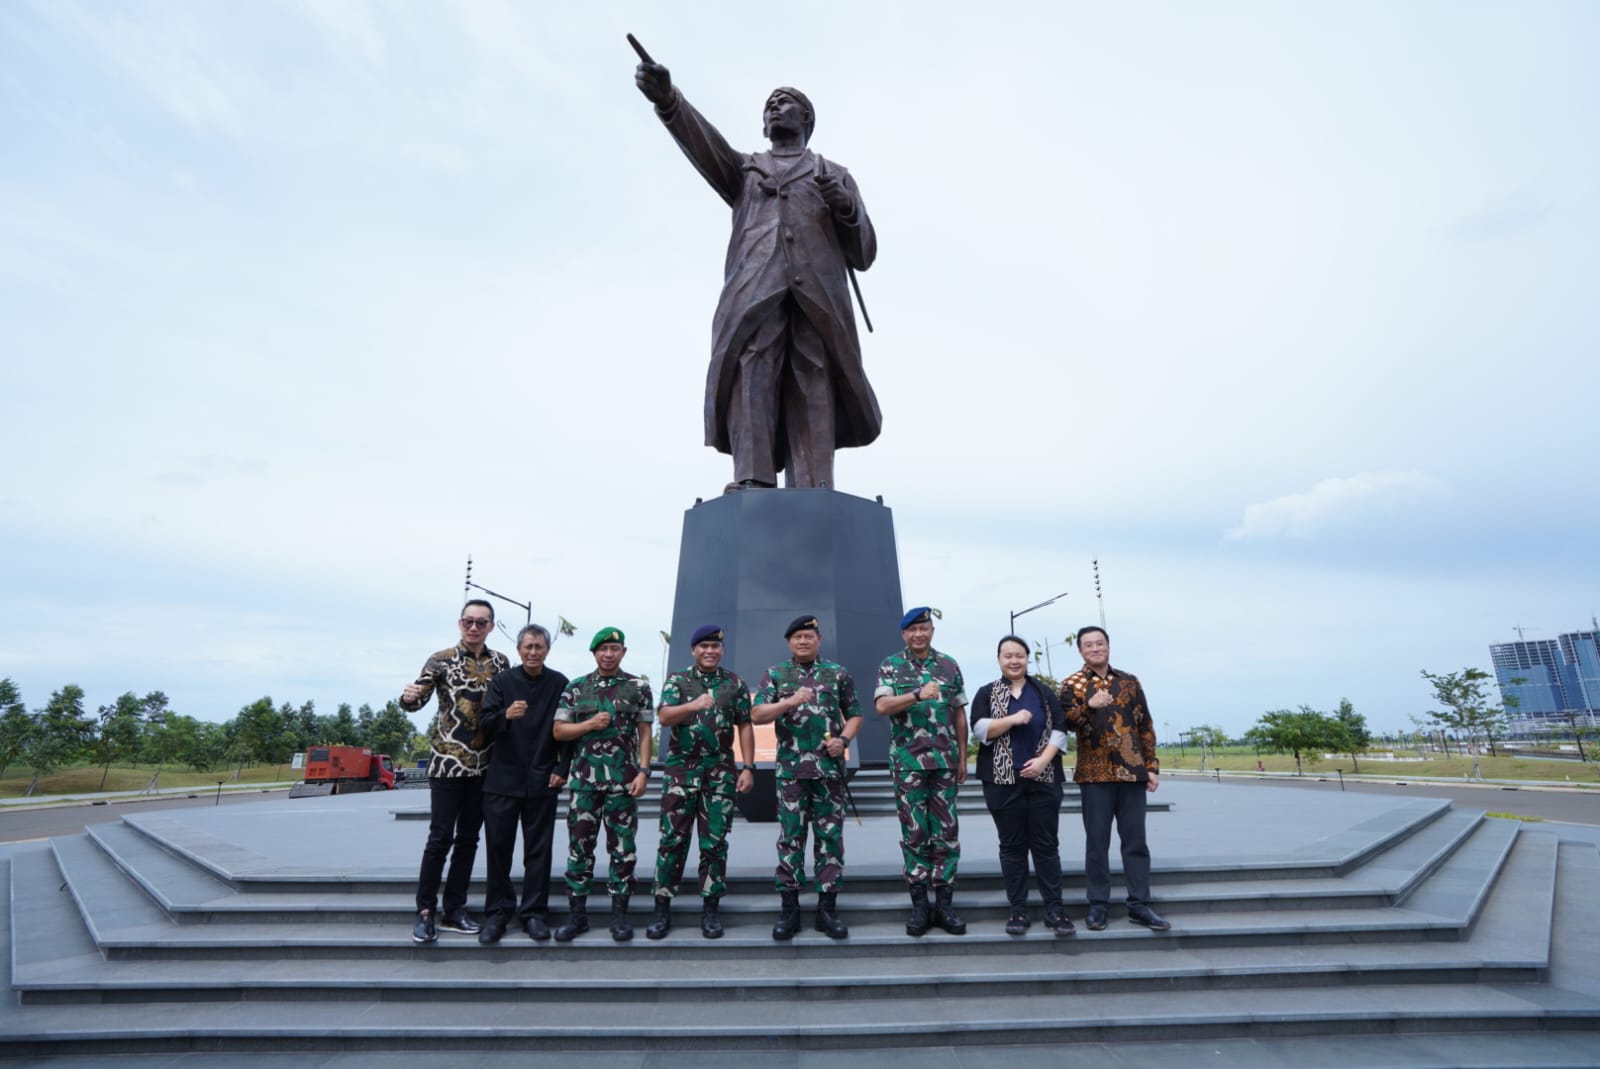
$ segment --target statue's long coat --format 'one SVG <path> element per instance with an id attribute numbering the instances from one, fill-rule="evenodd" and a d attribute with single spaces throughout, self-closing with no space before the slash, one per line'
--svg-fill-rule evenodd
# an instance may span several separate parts
<path id="1" fill-rule="evenodd" d="M 723 288 L 713 322 L 713 341 L 705 408 L 706 445 L 731 454 L 728 418 L 733 380 L 740 352 L 757 324 L 788 295 L 824 339 L 829 357 L 835 414 L 835 448 L 865 446 L 878 438 L 882 413 L 865 375 L 850 298 L 847 266 L 866 271 L 876 257 L 875 235 L 857 187 L 845 169 L 807 150 L 797 159 L 734 151 L 720 133 L 675 90 L 673 100 L 657 113 L 690 161 L 733 210 Z M 851 223 L 839 223 L 821 196 L 812 176 L 822 168 L 838 177 L 855 204 Z"/>

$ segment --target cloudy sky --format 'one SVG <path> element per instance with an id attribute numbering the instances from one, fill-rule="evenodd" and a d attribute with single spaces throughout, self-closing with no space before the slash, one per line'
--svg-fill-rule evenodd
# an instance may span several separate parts
<path id="1" fill-rule="evenodd" d="M 1098 616 L 1089 563 L 1099 557 L 1115 660 L 1142 675 L 1164 731 L 1208 722 L 1240 732 L 1266 709 L 1351 699 L 1376 727 L 1403 727 L 1430 702 L 1417 670 L 1487 666 L 1487 642 L 1586 628 L 1600 604 L 1596 451 L 1600 158 L 1599 6 L 1590 3 L 836 4 L 607 4 L 590 11 L 509 2 L 17 3 L 0 4 L 0 666 L 35 708 L 68 681 L 85 686 L 91 708 L 125 690 L 165 689 L 179 711 L 220 720 L 255 698 L 382 703 L 452 636 L 468 553 L 481 582 L 591 630 L 613 624 L 634 633 L 631 668 L 658 676 L 684 508 L 721 490 L 730 463 L 701 445 L 700 408 L 728 211 L 680 155 L 632 84 L 631 29 L 736 146 L 760 148 L 760 103 L 775 84 L 800 85 L 818 108 L 814 147 L 852 168 L 879 234 L 880 259 L 861 279 L 877 330 L 864 346 L 886 425 L 876 446 L 840 455 L 839 486 L 894 508 L 906 598 L 943 609 L 937 643 L 985 680 L 1009 611 L 1070 591 L 1021 622 L 1028 637 L 1055 641 Z M 568 639 L 551 663 L 584 671 L 588 654 Z"/>

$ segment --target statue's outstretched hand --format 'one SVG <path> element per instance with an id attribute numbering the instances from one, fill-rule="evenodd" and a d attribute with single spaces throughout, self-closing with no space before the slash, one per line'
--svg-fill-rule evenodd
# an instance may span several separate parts
<path id="1" fill-rule="evenodd" d="M 672 83 L 669 69 L 659 64 L 651 63 L 640 63 L 636 70 L 636 84 L 643 95 L 658 107 L 665 105 L 672 99 Z"/>
<path id="2" fill-rule="evenodd" d="M 830 172 L 815 174 L 813 178 L 824 201 L 836 215 L 845 216 L 851 212 L 853 207 L 852 199 L 839 176 Z"/>

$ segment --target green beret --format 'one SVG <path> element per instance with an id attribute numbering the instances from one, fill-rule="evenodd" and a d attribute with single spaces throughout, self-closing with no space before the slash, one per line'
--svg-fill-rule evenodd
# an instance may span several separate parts
<path id="1" fill-rule="evenodd" d="M 625 636 L 621 630 L 613 627 L 603 628 L 595 634 L 588 649 L 592 652 L 604 643 L 613 642 L 625 645 Z"/>

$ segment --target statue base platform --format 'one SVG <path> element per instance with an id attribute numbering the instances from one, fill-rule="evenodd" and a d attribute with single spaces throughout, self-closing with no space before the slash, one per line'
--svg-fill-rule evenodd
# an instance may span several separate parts
<path id="1" fill-rule="evenodd" d="M 685 513 L 671 635 L 670 670 L 690 664 L 689 638 L 700 625 L 718 623 L 726 630 L 724 664 L 754 689 L 766 669 L 790 656 L 783 634 L 788 623 L 803 613 L 815 614 L 822 626 L 821 657 L 842 663 L 854 676 L 865 722 L 852 750 L 853 767 L 887 768 L 888 728 L 871 708 L 878 663 L 901 644 L 897 622 L 903 611 L 892 512 L 880 502 L 826 489 L 763 489 L 738 492 L 697 504 Z M 775 819 L 775 802 L 766 776 L 754 792 L 739 799 L 747 819 Z"/>

